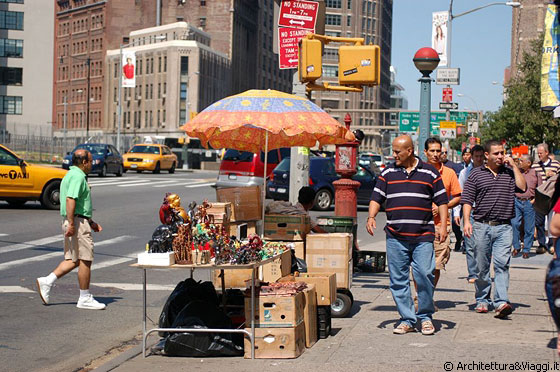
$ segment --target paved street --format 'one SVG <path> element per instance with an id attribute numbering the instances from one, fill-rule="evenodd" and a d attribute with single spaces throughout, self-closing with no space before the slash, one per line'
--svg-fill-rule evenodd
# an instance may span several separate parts
<path id="1" fill-rule="evenodd" d="M 51 306 L 43 306 L 35 290 L 35 278 L 49 274 L 62 258 L 62 238 L 59 212 L 43 210 L 38 203 L 28 203 L 20 209 L 10 208 L 6 203 L 0 202 L 0 321 L 2 325 L 0 336 L 0 365 L 11 371 L 51 371 L 74 370 L 103 355 L 106 351 L 129 341 L 141 331 L 141 272 L 128 266 L 135 261 L 136 254 L 143 250 L 153 231 L 159 224 L 158 211 L 166 191 L 180 194 L 184 205 L 193 200 L 199 202 L 206 198 L 215 201 L 215 191 L 210 185 L 214 183 L 216 172 L 141 174 L 128 172 L 121 178 L 111 176 L 104 178 L 90 176 L 95 220 L 102 224 L 104 230 L 95 236 L 95 258 L 92 275 L 92 292 L 96 298 L 108 305 L 105 311 L 88 311 L 76 309 L 75 305 L 79 294 L 76 273 L 72 273 L 58 281 L 51 294 Z M 148 296 L 150 313 L 155 322 L 168 293 L 187 275 L 181 272 L 151 271 L 149 275 L 150 290 Z M 382 240 L 382 236 L 370 238 L 362 227 L 358 237 L 363 244 Z M 359 207 L 359 223 L 363 228 L 367 215 L 367 207 Z M 206 279 L 208 274 L 199 273 L 201 279 Z M 332 214 L 318 211 L 313 214 Z M 13 358 L 15 352 L 21 357 Z"/>

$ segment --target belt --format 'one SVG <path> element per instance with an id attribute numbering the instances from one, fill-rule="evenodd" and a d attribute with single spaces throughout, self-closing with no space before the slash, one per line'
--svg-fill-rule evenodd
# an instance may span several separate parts
<path id="1" fill-rule="evenodd" d="M 527 197 L 523 198 L 517 197 L 515 198 L 521 201 L 529 201 L 534 199 L 534 197 Z"/>
<path id="2" fill-rule="evenodd" d="M 480 221 L 475 221 L 477 222 L 487 224 L 491 226 L 495 226 L 507 224 L 510 224 L 510 220 L 478 220 Z"/>
<path id="3" fill-rule="evenodd" d="M 91 218 L 92 217 L 87 217 L 83 215 L 77 214 L 76 214 L 73 216 L 85 219 L 89 221 Z"/>

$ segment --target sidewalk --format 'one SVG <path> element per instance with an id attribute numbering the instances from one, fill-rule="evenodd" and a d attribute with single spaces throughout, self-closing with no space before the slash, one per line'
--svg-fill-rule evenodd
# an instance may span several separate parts
<path id="1" fill-rule="evenodd" d="M 442 275 L 434 298 L 439 311 L 434 314 L 435 336 L 423 336 L 420 332 L 404 335 L 393 335 L 392 331 L 398 320 L 398 316 L 389 288 L 389 277 L 387 272 L 379 274 L 358 274 L 354 276 L 352 291 L 355 301 L 351 317 L 333 320 L 333 333 L 329 338 L 320 340 L 296 360 L 249 360 L 241 358 L 179 358 L 150 355 L 144 359 L 140 353 L 140 347 L 136 347 L 99 367 L 98 371 L 180 371 L 184 370 L 219 371 L 226 368 L 228 372 L 241 371 L 414 371 L 509 370 L 553 370 L 559 359 L 555 351 L 556 345 L 555 327 L 548 310 L 544 290 L 545 265 L 518 258 L 512 259 L 509 295 L 515 312 L 507 319 L 501 320 L 493 318 L 493 312 L 478 314 L 474 312 L 474 287 L 465 280 L 466 266 L 465 255 L 453 251 L 446 271 Z M 384 250 L 384 243 L 360 247 L 364 250 Z M 150 308 L 148 313 L 152 319 L 158 319 L 160 309 Z M 158 339 L 152 335 L 149 339 L 150 344 Z M 502 365 L 490 365 L 494 362 Z M 503 366 L 504 362 L 512 365 Z"/>

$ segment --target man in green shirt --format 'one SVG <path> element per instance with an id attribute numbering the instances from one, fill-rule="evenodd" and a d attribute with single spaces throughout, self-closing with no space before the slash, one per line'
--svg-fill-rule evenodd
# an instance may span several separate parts
<path id="1" fill-rule="evenodd" d="M 64 238 L 64 259 L 55 270 L 45 277 L 37 278 L 38 291 L 45 306 L 49 304 L 50 291 L 55 281 L 79 266 L 78 277 L 80 292 L 80 296 L 77 304 L 77 308 L 101 310 L 107 306 L 95 300 L 89 291 L 91 271 L 91 266 L 93 259 L 93 246 L 92 231 L 101 232 L 103 227 L 92 220 L 92 213 L 91 192 L 85 176 L 91 171 L 92 163 L 92 156 L 90 152 L 84 149 L 79 149 L 74 152 L 70 169 L 63 179 L 60 186 L 60 212 L 63 218 L 62 227 Z"/>

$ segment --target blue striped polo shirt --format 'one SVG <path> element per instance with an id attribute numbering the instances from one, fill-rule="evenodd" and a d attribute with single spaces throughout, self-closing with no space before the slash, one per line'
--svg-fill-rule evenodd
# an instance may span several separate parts
<path id="1" fill-rule="evenodd" d="M 466 180 L 461 198 L 461 204 L 468 204 L 475 207 L 472 213 L 473 218 L 477 221 L 488 221 L 509 220 L 515 216 L 514 197 L 514 192 L 525 192 L 516 188 L 514 173 L 512 169 L 502 165 L 495 176 L 485 164 L 472 170 Z"/>
<path id="2" fill-rule="evenodd" d="M 385 230 L 387 236 L 410 242 L 433 242 L 435 235 L 435 230 L 432 211 L 432 202 L 439 206 L 448 203 L 448 197 L 440 173 L 431 165 L 417 158 L 417 165 L 409 174 L 404 167 L 391 164 L 380 174 L 372 194 L 372 200 L 380 204 L 386 201 L 387 224 Z"/>

